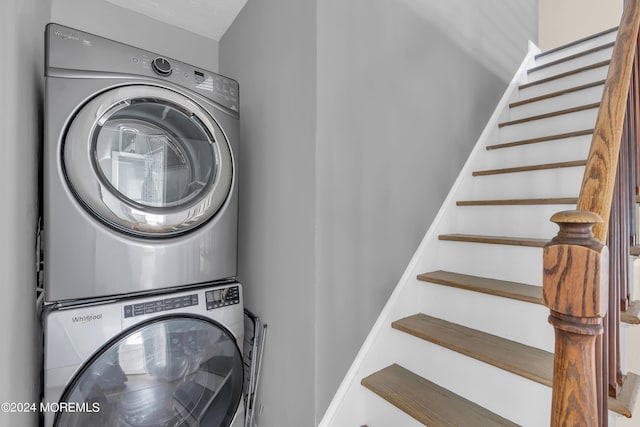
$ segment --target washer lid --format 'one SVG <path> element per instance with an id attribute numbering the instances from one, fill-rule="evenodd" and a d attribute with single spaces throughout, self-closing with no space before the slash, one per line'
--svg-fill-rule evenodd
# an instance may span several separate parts
<path id="1" fill-rule="evenodd" d="M 64 140 L 62 158 L 64 171 L 73 192 L 86 209 L 105 223 L 122 231 L 150 237 L 163 237 L 183 233 L 206 222 L 222 207 L 230 191 L 233 177 L 233 166 L 230 148 L 220 127 L 205 110 L 186 96 L 165 88 L 147 85 L 133 85 L 116 88 L 100 94 L 83 106 L 71 122 Z"/>
<path id="2" fill-rule="evenodd" d="M 61 401 L 74 410 L 57 412 L 53 426 L 68 427 L 103 426 L 156 427 L 193 426 L 227 427 L 231 425 L 242 397 L 243 377 L 243 367 L 242 356 L 234 338 L 225 328 L 213 321 L 199 317 L 178 316 L 156 319 L 142 324 L 124 333 L 99 350 L 80 370 L 62 395 Z"/>

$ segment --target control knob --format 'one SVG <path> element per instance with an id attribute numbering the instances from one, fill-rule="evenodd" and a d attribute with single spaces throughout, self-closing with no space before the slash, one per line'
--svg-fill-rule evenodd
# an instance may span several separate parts
<path id="1" fill-rule="evenodd" d="M 156 57 L 152 62 L 152 67 L 155 72 L 160 75 L 166 77 L 172 74 L 172 67 L 170 62 L 166 59 L 162 57 Z"/>

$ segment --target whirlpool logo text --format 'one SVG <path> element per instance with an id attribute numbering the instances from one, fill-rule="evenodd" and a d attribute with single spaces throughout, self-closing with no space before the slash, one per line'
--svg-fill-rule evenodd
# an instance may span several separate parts
<path id="1" fill-rule="evenodd" d="M 95 320 L 100 320 L 102 317 L 102 313 L 98 313 L 100 314 L 88 314 L 90 315 L 72 317 L 72 322 L 75 323 L 81 323 L 83 324 L 88 323 Z"/>

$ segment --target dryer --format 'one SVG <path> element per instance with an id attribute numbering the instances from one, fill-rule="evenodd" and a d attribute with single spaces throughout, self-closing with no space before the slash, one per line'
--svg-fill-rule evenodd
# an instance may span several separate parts
<path id="1" fill-rule="evenodd" d="M 46 302 L 152 291 L 156 289 L 232 278 L 236 276 L 237 228 L 237 187 L 235 157 L 239 134 L 238 85 L 236 81 L 196 67 L 137 48 L 55 24 L 48 24 L 46 31 L 46 78 L 43 162 L 44 277 Z"/>
<path id="2" fill-rule="evenodd" d="M 44 365 L 44 398 L 41 407 L 45 417 L 45 427 L 123 426 L 130 427 L 240 427 L 244 425 L 243 382 L 244 369 L 241 350 L 244 333 L 244 319 L 241 286 L 236 282 L 223 285 L 199 287 L 177 292 L 166 292 L 143 298 L 126 298 L 74 305 L 55 304 L 47 307 L 43 315 L 45 332 Z"/>

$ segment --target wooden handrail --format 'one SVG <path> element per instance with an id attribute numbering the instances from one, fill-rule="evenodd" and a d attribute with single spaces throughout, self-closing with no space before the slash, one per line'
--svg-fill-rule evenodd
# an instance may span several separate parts
<path id="1" fill-rule="evenodd" d="M 621 22 L 613 52 L 599 110 L 581 189 L 576 210 L 594 212 L 604 220 L 594 228 L 594 236 L 602 242 L 606 241 L 616 173 L 620 144 L 625 117 L 627 98 L 631 77 L 640 23 L 640 0 L 628 0 Z"/>
<path id="2" fill-rule="evenodd" d="M 638 55 L 640 19 L 640 0 L 628 0 L 620 24 L 599 109 L 576 210 L 557 214 L 551 219 L 560 226 L 559 234 L 544 248 L 543 297 L 545 304 L 551 311 L 549 321 L 555 327 L 556 338 L 551 426 L 579 425 L 587 427 L 607 427 L 607 395 L 617 393 L 623 377 L 619 370 L 619 322 L 620 304 L 625 305 L 628 274 L 626 267 L 632 227 L 628 221 L 630 207 L 629 200 L 631 191 L 627 175 L 635 173 L 626 163 L 637 149 L 636 132 L 630 132 L 630 127 L 638 126 Z M 615 222 L 609 237 L 610 219 Z M 624 132 L 625 144 L 620 152 Z M 624 163 L 619 168 L 621 153 Z"/>

